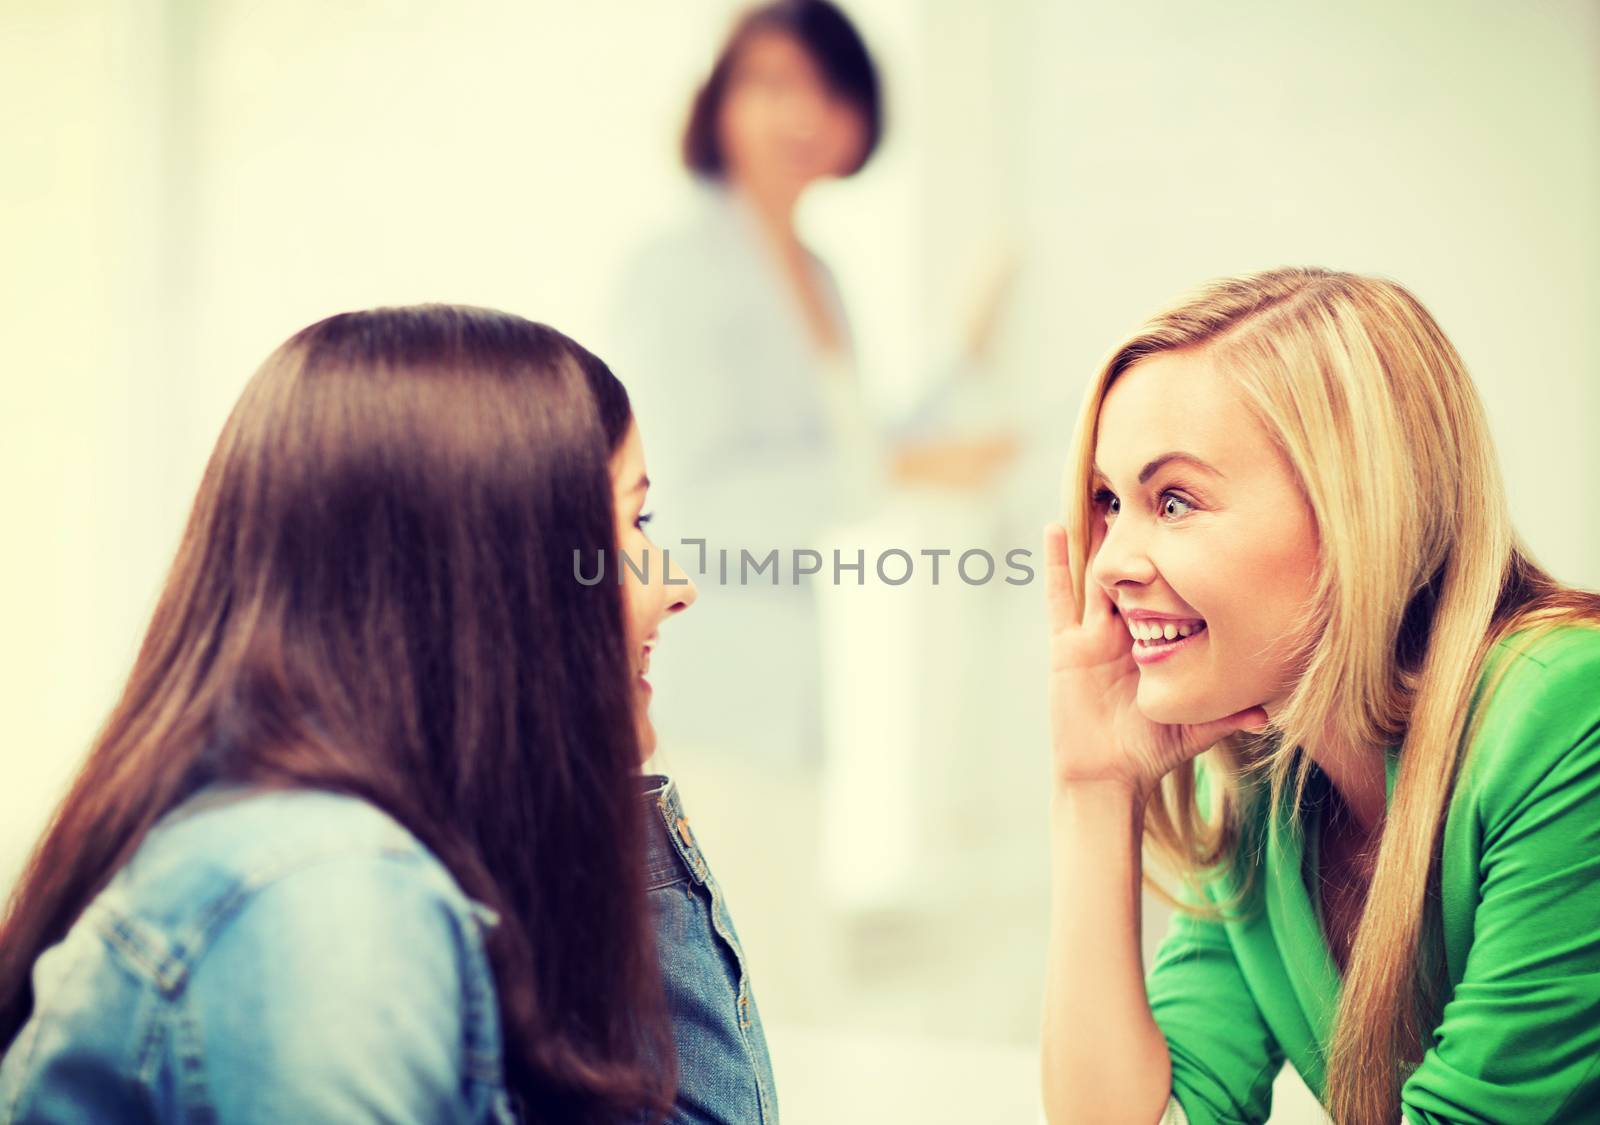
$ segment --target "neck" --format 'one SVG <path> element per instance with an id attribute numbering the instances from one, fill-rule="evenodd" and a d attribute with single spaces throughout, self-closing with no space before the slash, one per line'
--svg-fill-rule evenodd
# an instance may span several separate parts
<path id="1" fill-rule="evenodd" d="M 1381 830 L 1386 808 L 1387 766 L 1383 752 L 1372 748 L 1336 747 L 1329 743 L 1312 753 L 1312 758 L 1328 777 L 1348 812 L 1349 819 L 1363 837 L 1371 837 Z"/>
<path id="2" fill-rule="evenodd" d="M 730 186 L 750 208 L 764 232 L 780 244 L 797 241 L 795 226 L 795 213 L 803 189 L 787 184 L 767 185 L 745 179 L 735 178 L 730 181 Z"/>

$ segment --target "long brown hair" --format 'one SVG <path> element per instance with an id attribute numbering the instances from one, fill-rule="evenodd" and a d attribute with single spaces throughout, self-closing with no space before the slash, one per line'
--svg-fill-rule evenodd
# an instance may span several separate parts
<path id="1" fill-rule="evenodd" d="M 1443 1004 L 1436 897 L 1441 829 L 1472 729 L 1508 662 L 1485 674 L 1493 649 L 1515 633 L 1523 649 L 1557 624 L 1600 625 L 1600 595 L 1563 586 L 1538 566 L 1514 532 L 1482 405 L 1458 353 L 1420 301 L 1394 281 L 1327 270 L 1291 268 L 1217 280 L 1156 316 L 1114 348 L 1091 387 L 1079 419 L 1067 493 L 1074 579 L 1080 588 L 1088 581 L 1091 478 L 1099 408 L 1113 383 L 1148 355 L 1203 346 L 1285 453 L 1317 522 L 1320 550 L 1316 592 L 1304 619 L 1287 625 L 1299 642 L 1297 685 L 1266 733 L 1231 735 L 1207 752 L 1215 809 L 1201 809 L 1192 761 L 1171 772 L 1145 814 L 1145 839 L 1153 854 L 1191 883 L 1227 865 L 1246 877 L 1257 869 L 1246 858 L 1260 846 L 1254 809 L 1293 797 L 1289 827 L 1297 833 L 1313 762 L 1302 750 L 1328 731 L 1347 747 L 1403 747 L 1365 907 L 1357 928 L 1326 1060 L 1325 1077 L 1306 1075 L 1339 1125 L 1392 1125 L 1407 1070 L 1420 1061 Z M 1179 909 L 1201 912 L 1167 893 L 1146 871 L 1146 885 Z M 1246 901 L 1250 880 L 1243 877 L 1224 907 Z"/>
<path id="2" fill-rule="evenodd" d="M 501 915 L 487 937 L 505 1033 L 507 1081 L 532 1119 L 584 1123 L 669 1105 L 676 1076 L 643 885 L 641 816 L 634 781 L 640 759 L 621 593 L 614 582 L 585 587 L 572 574 L 573 551 L 616 553 L 610 458 L 631 424 L 627 393 L 600 360 L 552 328 L 486 309 L 429 306 L 340 314 L 303 329 L 278 349 L 250 381 L 211 454 L 181 545 L 124 691 L 20 880 L 0 932 L 0 1051 L 12 1041 L 34 1006 L 29 973 L 165 812 L 210 780 L 329 790 L 358 796 L 386 810 L 438 855 L 467 893 Z"/>

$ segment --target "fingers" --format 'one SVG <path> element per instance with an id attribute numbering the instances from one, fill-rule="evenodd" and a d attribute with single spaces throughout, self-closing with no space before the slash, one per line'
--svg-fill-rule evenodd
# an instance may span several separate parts
<path id="1" fill-rule="evenodd" d="M 1269 723 L 1267 712 L 1259 705 L 1210 722 L 1186 727 L 1184 737 L 1190 751 L 1199 754 L 1228 735 L 1241 730 L 1255 732 L 1263 731 Z"/>
<path id="2" fill-rule="evenodd" d="M 1087 581 L 1087 607 L 1084 620 L 1086 626 L 1102 627 L 1108 623 L 1113 615 L 1114 602 L 1107 592 L 1097 581 Z"/>
<path id="3" fill-rule="evenodd" d="M 1071 578 L 1068 560 L 1067 531 L 1061 524 L 1051 522 L 1045 525 L 1043 533 L 1043 560 L 1048 622 L 1052 632 L 1077 625 L 1079 618 L 1076 594 Z"/>

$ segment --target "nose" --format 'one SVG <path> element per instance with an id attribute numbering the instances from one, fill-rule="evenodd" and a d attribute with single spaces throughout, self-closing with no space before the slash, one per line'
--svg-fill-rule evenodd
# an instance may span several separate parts
<path id="1" fill-rule="evenodd" d="M 1115 520 L 1101 532 L 1090 562 L 1090 575 L 1108 594 L 1122 584 L 1145 585 L 1154 581 L 1157 572 L 1132 521 L 1125 519 Z"/>
<path id="2" fill-rule="evenodd" d="M 666 587 L 668 597 L 667 614 L 674 614 L 682 612 L 694 604 L 698 597 L 698 590 L 695 584 L 669 555 L 666 556 L 668 567 Z"/>
<path id="3" fill-rule="evenodd" d="M 791 136 L 803 140 L 812 138 L 820 131 L 827 112 L 827 99 L 821 92 L 803 88 L 797 88 L 789 91 L 784 104 L 784 119 L 786 128 Z"/>

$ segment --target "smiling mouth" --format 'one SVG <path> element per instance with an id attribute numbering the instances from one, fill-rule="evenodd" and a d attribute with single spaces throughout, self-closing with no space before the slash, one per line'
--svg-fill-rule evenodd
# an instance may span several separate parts
<path id="1" fill-rule="evenodd" d="M 1187 621 L 1128 620 L 1125 625 L 1135 642 L 1154 646 L 1164 643 L 1170 643 L 1204 631 L 1206 627 L 1205 620 L 1195 619 Z"/>
<path id="2" fill-rule="evenodd" d="M 1134 661 L 1141 666 L 1159 661 L 1196 643 L 1207 630 L 1206 622 L 1198 620 L 1179 622 L 1127 621 L 1126 625 L 1133 640 L 1131 655 Z"/>

